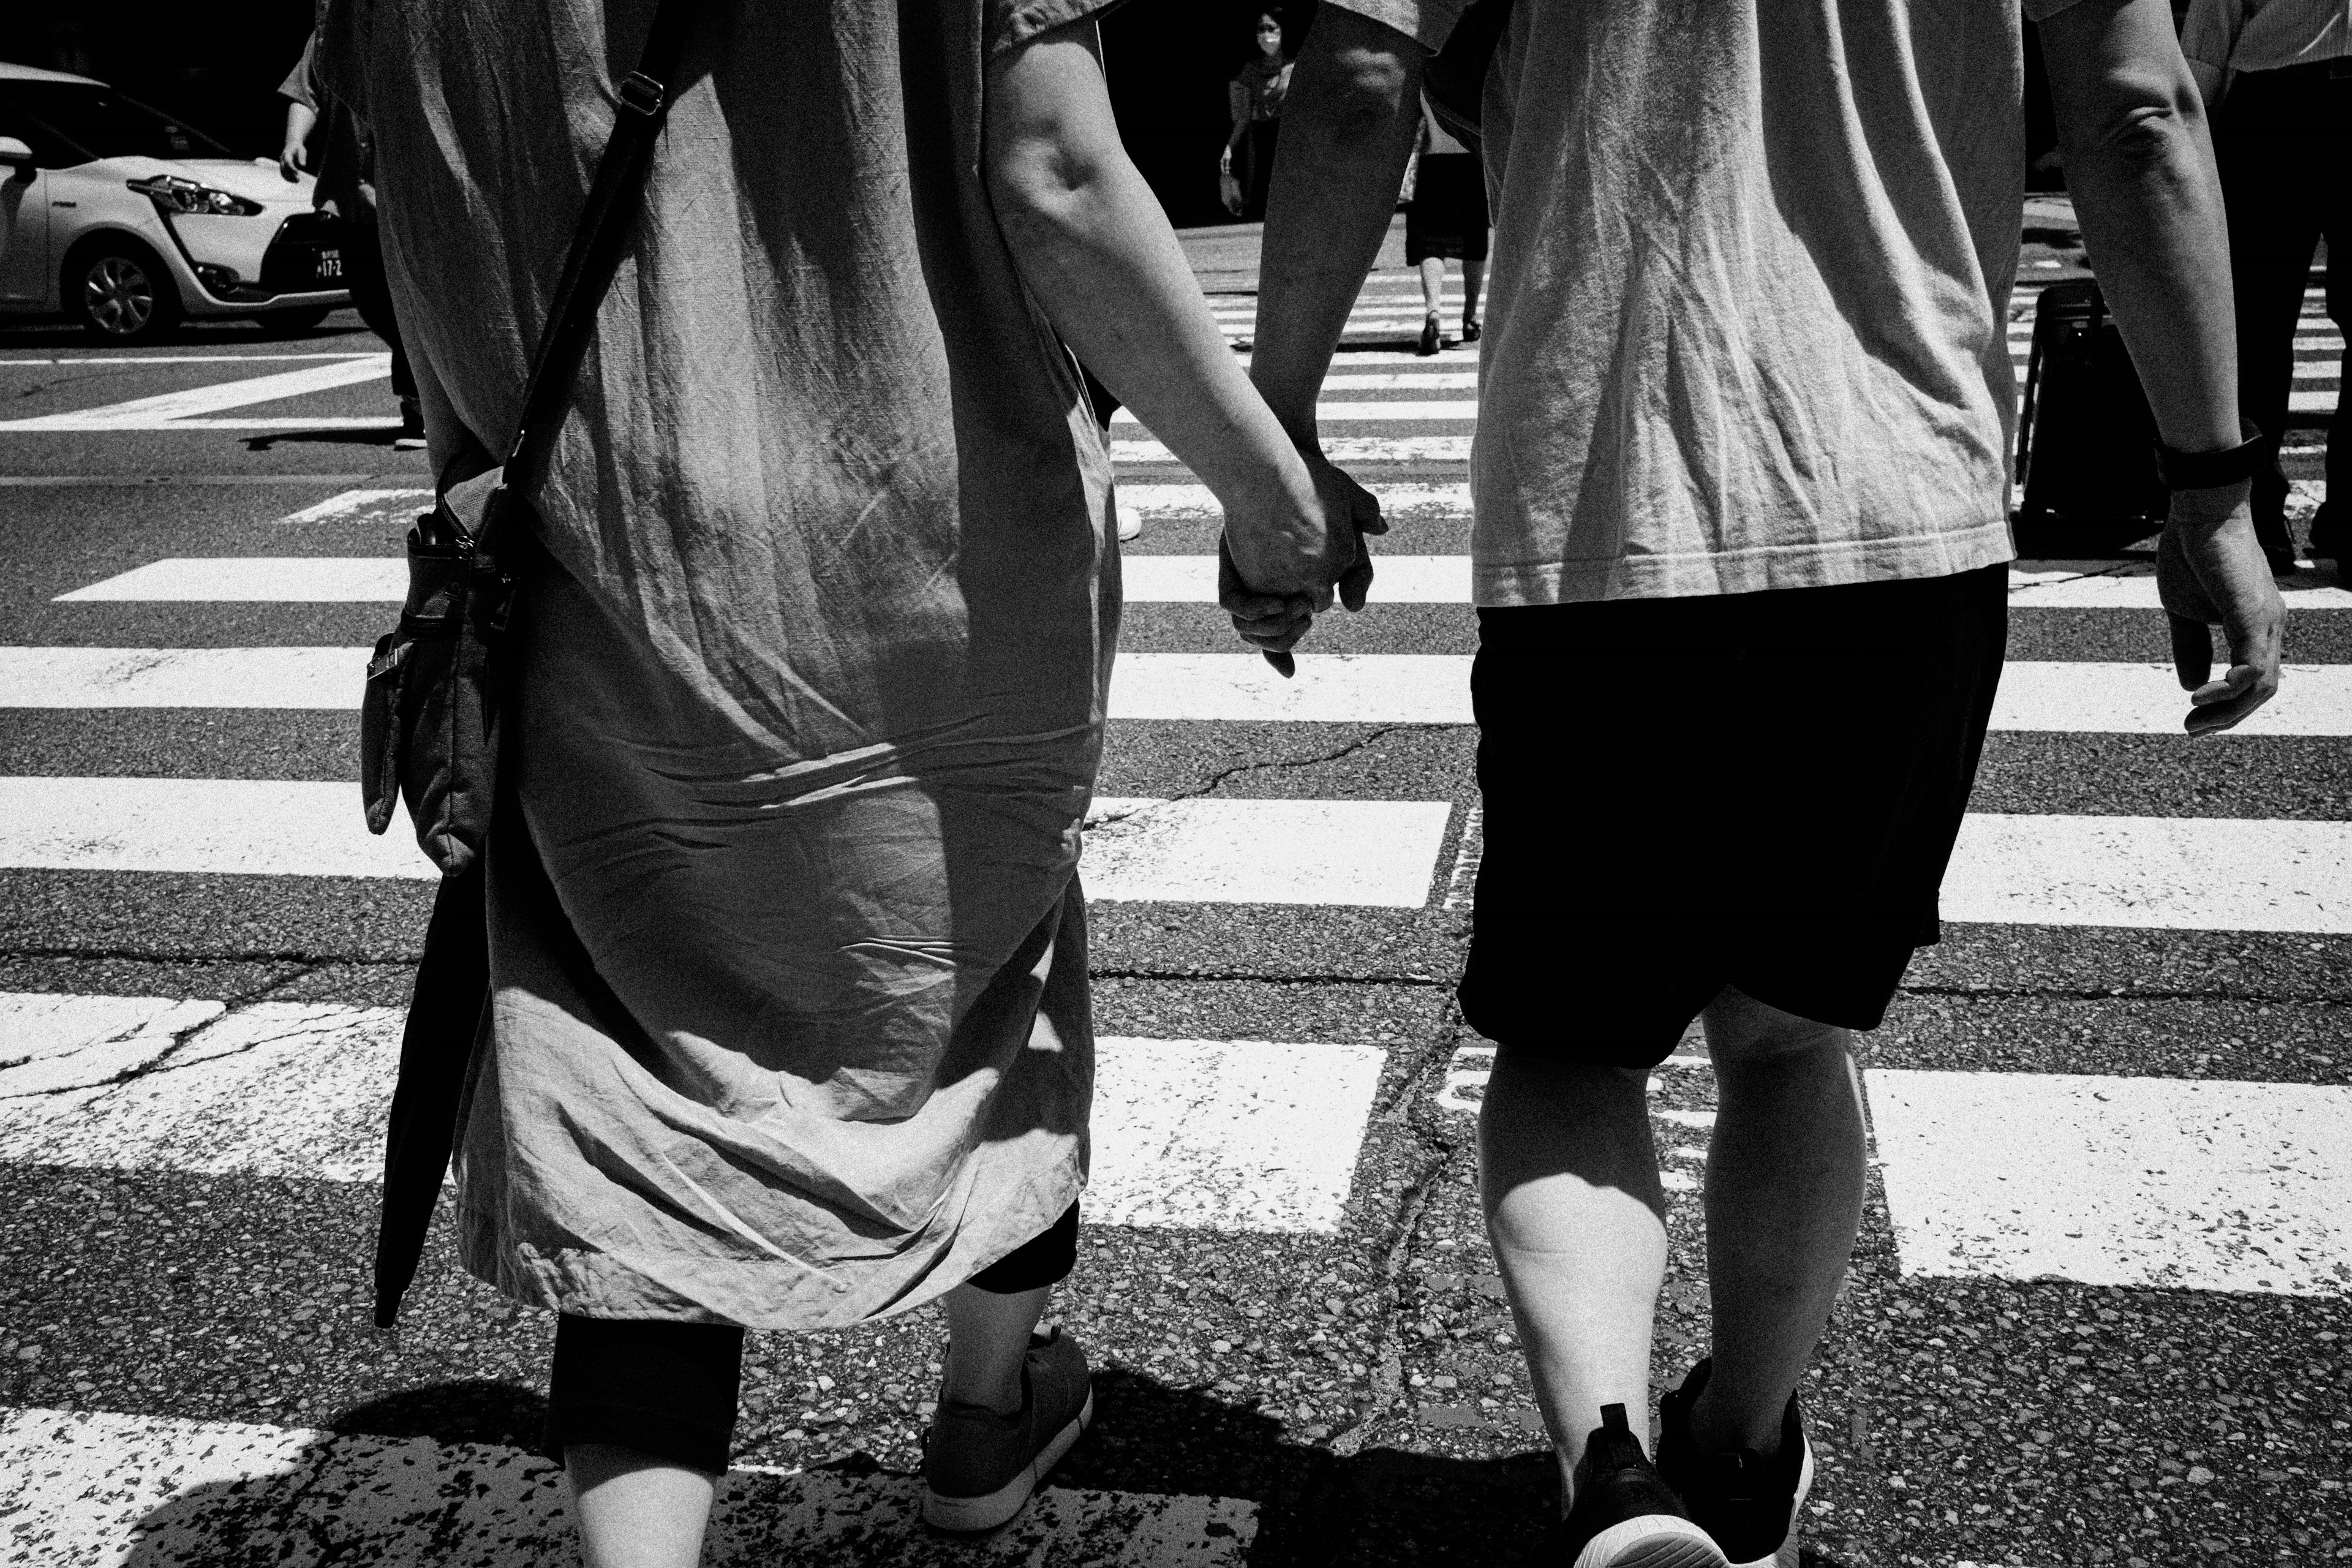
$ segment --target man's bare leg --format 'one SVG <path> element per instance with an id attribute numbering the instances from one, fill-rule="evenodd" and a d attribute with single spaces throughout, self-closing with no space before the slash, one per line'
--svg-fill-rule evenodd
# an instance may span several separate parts
<path id="1" fill-rule="evenodd" d="M 1865 1189 L 1866 1151 L 1861 1092 L 1848 1031 L 1781 1012 L 1727 987 L 1704 1013 L 1717 1083 L 1717 1107 L 1705 1183 L 1706 1241 L 1714 1322 L 1712 1374 L 1692 1409 L 1692 1437 L 1702 1451 L 1746 1447 L 1768 1457 L 1779 1448 L 1783 1412 L 1823 1331 L 1857 1232 Z"/>
<path id="2" fill-rule="evenodd" d="M 1663 1199 L 1646 1103 L 1646 1072 L 1548 1059 L 1541 1052 L 1499 1048 L 1480 1117 L 1482 1186 L 1488 1229 L 1561 1472 L 1563 1511 L 1571 1505 L 1587 1439 L 1607 1405 L 1622 1403 L 1646 1440 L 1652 1321 L 1667 1257 Z"/>

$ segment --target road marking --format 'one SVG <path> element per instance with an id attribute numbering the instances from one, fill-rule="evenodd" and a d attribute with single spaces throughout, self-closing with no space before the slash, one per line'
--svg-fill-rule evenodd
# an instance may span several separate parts
<path id="1" fill-rule="evenodd" d="M 1429 436 L 1399 437 L 1328 437 L 1320 445 L 1327 458 L 1342 468 L 1371 464 L 1465 464 L 1470 458 L 1470 436 Z M 1113 439 L 1110 453 L 1117 465 L 1173 464 L 1179 461 L 1160 441 L 1143 439 Z"/>
<path id="2" fill-rule="evenodd" d="M 397 556 L 341 557 L 235 557 L 166 558 L 57 597 L 58 602 L 400 602 L 406 596 L 406 560 Z"/>
<path id="3" fill-rule="evenodd" d="M 2153 562 L 2088 561 L 2084 562 L 2033 561 L 2016 563 L 2011 571 L 2010 603 L 2015 608 L 2103 609 L 2160 609 Z M 2300 611 L 2352 609 L 2352 588 L 2322 584 L 2303 573 L 2277 583 L 2288 609 Z"/>
<path id="4" fill-rule="evenodd" d="M 73 412 L 0 421 L 0 431 L 22 432 L 166 430 L 180 428 L 233 428 L 341 425 L 348 421 L 331 419 L 243 419 L 221 421 L 198 417 L 238 407 L 268 403 L 382 379 L 390 375 L 390 353 L 373 353 L 311 367 L 163 394 Z M 347 422 L 372 425 L 386 422 L 379 418 Z"/>
<path id="5" fill-rule="evenodd" d="M 286 647 L 209 648 L 0 647 L 0 709 L 188 708 L 274 710 L 352 710 L 358 707 L 370 650 L 364 647 Z"/>
<path id="6" fill-rule="evenodd" d="M 2015 1073 L 1872 1069 L 1866 1074 L 1871 1117 L 1905 1275 L 2064 1279 L 2087 1284 L 2331 1296 L 2352 1294 L 2352 1089 L 2331 1086 Z"/>
<path id="7" fill-rule="evenodd" d="M 1940 910 L 1945 920 L 1979 923 L 2352 933 L 2352 822 L 1970 813 L 1965 819 L 1941 891 Z"/>
<path id="8" fill-rule="evenodd" d="M 406 592 L 406 562 L 398 556 L 233 556 L 163 559 L 57 596 L 58 602 L 400 602 Z M 2152 564 L 2106 562 L 2018 562 L 2011 571 L 2011 603 L 2018 608 L 2158 609 Z M 1470 557 L 1465 555 L 1376 554 L 1373 599 L 1388 603 L 1468 603 L 1471 590 Z M 1215 603 L 1215 557 L 1129 552 L 1122 561 L 1126 599 L 1135 603 Z M 2352 610 L 2352 590 L 2298 576 L 2279 584 L 2290 610 Z M 1445 486 L 1420 487 L 1415 504 L 1444 505 Z M 1187 486 L 1135 486 L 1135 490 L 1190 492 Z M 1168 497 L 1181 505 L 1189 495 Z"/>
<path id="9" fill-rule="evenodd" d="M 372 477 L 364 474 L 172 475 L 168 474 L 124 474 L 121 475 L 0 476 L 0 488 L 119 488 L 173 485 L 242 487 L 280 485 L 318 486 L 340 483 L 347 484 Z"/>
<path id="10" fill-rule="evenodd" d="M 1117 662 L 1109 696 L 1109 718 L 1138 721 L 1263 721 L 1458 725 L 1473 722 L 1468 655 L 1300 655 L 1294 679 L 1276 677 L 1256 655 L 1123 653 Z M 199 648 L 0 647 L 0 709 L 175 708 L 350 710 L 360 704 L 367 647 L 299 647 Z M 2179 733 L 2189 707 L 2167 664 L 2011 661 L 2004 671 L 1990 726 L 1997 731 L 2128 733 Z M 2352 736 L 2352 665 L 2290 665 L 2283 695 L 2224 738 L 2272 735 Z"/>
<path id="11" fill-rule="evenodd" d="M 1454 725 L 1471 721 L 1467 656 L 1301 655 L 1295 678 L 1285 680 L 1255 654 L 1122 654 L 1115 665 L 1108 702 L 1110 718 L 1127 720 L 1223 721 L 1293 721 Z M 0 658 L 0 694 L 9 689 L 5 659 Z"/>
<path id="12" fill-rule="evenodd" d="M 1467 604 L 1470 588 L 1469 557 L 1461 555 L 1376 555 L 1372 595 L 1379 602 Z M 1216 601 L 1217 558 L 1207 555 L 1128 554 L 1122 559 L 1123 595 L 1129 603 L 1182 603 L 1213 604 Z"/>
<path id="13" fill-rule="evenodd" d="M 398 1009 L 268 1002 L 230 1010 L 218 1002 L 0 992 L 0 1158 L 19 1163 L 340 1182 L 377 1181 L 404 1016 Z M 1385 1058 L 1381 1047 L 1360 1045 L 1107 1037 L 1097 1039 L 1087 1223 L 1254 1233 L 1338 1233 Z"/>
<path id="14" fill-rule="evenodd" d="M 1090 1133 L 1095 1155 L 1084 1214 L 1094 1224 L 1268 1233 L 1338 1234 L 1386 1056 L 1379 1047 L 1104 1037 L 1097 1041 L 1097 1076 Z"/>
<path id="15" fill-rule="evenodd" d="M 25 358 L 0 356 L 0 368 L 16 365 L 49 366 L 80 364 L 116 366 L 129 364 L 191 364 L 346 361 L 373 357 L 383 351 L 356 351 L 277 353 L 247 354 L 100 355 Z"/>
<path id="16" fill-rule="evenodd" d="M 1082 873 L 1089 900 L 1421 908 L 1428 901 L 1434 864 L 1452 813 L 1451 802 L 1215 798 L 1181 800 L 1100 799 L 1088 821 Z"/>
<path id="17" fill-rule="evenodd" d="M 1474 397 L 1446 400 L 1337 402 L 1319 402 L 1315 412 L 1318 422 L 1472 422 L 1476 418 L 1477 404 Z M 1123 406 L 1113 414 L 1114 426 L 1137 426 L 1140 423 L 1131 409 Z"/>
<path id="18" fill-rule="evenodd" d="M 1412 520 L 1467 520 L 1471 512 L 1468 482 L 1406 483 L 1379 481 L 1365 486 L 1380 502 L 1383 516 L 1391 521 Z M 1146 481 L 1119 482 L 1116 492 L 1120 511 L 1146 518 L 1195 516 L 1215 519 L 1222 517 L 1222 506 L 1205 485 Z M 1131 549 L 1125 553 L 1130 563 L 1138 557 Z"/>
<path id="19" fill-rule="evenodd" d="M 2190 708 L 2169 664 L 2011 661 L 2003 670 L 1990 726 L 1999 731 L 2179 733 Z M 2352 665 L 2294 665 L 2284 667 L 2281 694 L 2223 738 L 2352 735 Z"/>
<path id="20" fill-rule="evenodd" d="M 549 1458 L 520 1448 L 134 1415 L 28 1408 L 0 1414 L 0 1468 L 8 1475 L 11 1537 L 49 1568 L 131 1563 L 320 1562 L 498 1564 L 504 1568 L 564 1568 L 579 1560 L 562 1469 Z M 972 1568 L 1018 1562 L 1168 1564 L 1170 1568 L 1236 1568 L 1246 1559 L 1257 1525 L 1256 1505 L 1245 1500 L 1042 1488 L 1012 1531 L 965 1542 L 940 1535 L 920 1523 L 921 1481 L 912 1476 L 736 1468 L 721 1482 L 701 1561 L 719 1568 L 794 1562 Z"/>
<path id="21" fill-rule="evenodd" d="M 284 524 L 406 522 L 418 511 L 431 508 L 436 492 L 429 487 L 350 489 L 276 520 Z"/>
<path id="22" fill-rule="evenodd" d="M 365 832 L 356 789 L 350 784 L 264 780 L 0 777 L 0 866 L 30 869 L 428 879 L 439 874 L 415 846 L 404 819 L 381 837 Z M 1446 801 L 1205 800 L 1100 800 L 1087 837 L 1087 887 L 1092 900 L 1243 902 L 1418 908 L 1427 900 L 1432 872 L 1452 807 Z"/>

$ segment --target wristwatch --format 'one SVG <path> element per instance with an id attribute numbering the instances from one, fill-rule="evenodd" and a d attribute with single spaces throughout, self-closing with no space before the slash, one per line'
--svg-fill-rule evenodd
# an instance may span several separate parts
<path id="1" fill-rule="evenodd" d="M 2234 447 L 2208 452 L 2186 453 L 2171 447 L 2159 437 L 2154 447 L 2159 480 L 2170 490 L 2219 488 L 2247 481 L 2262 468 L 2269 455 L 2269 440 L 2250 422 L 2241 422 L 2249 437 Z"/>

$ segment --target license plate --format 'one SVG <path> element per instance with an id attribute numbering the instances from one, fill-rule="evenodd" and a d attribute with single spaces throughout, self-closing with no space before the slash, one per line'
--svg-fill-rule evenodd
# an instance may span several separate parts
<path id="1" fill-rule="evenodd" d="M 339 249 L 322 248 L 316 255 L 314 278 L 320 281 L 339 279 L 343 276 L 342 259 Z"/>

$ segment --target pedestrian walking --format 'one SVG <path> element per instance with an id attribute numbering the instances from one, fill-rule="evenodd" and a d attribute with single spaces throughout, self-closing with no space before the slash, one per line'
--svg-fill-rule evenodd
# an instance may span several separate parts
<path id="1" fill-rule="evenodd" d="M 291 184 L 304 172 L 315 173 L 314 205 L 341 218 L 344 282 L 363 321 L 390 348 L 392 385 L 401 416 L 394 449 L 421 449 L 425 445 L 421 406 L 384 272 L 377 217 L 372 139 L 349 110 L 320 91 L 316 76 L 316 31 L 278 90 L 288 101 L 285 133 L 278 163 L 282 176 Z"/>
<path id="2" fill-rule="evenodd" d="M 950 1340 L 924 1465 L 927 1518 L 962 1530 L 1009 1519 L 1090 1417 L 1089 1373 L 1078 1345 L 1037 1325 L 1073 1255 L 1094 1068 L 1077 846 L 1093 784 L 1119 607 L 1108 452 L 1076 364 L 1080 358 L 1226 506 L 1225 561 L 1255 642 L 1279 654 L 1328 600 L 1328 550 L 1368 498 L 1299 456 L 1228 351 L 1159 206 L 1122 152 L 1102 75 L 1094 0 L 981 0 L 929 7 L 694 5 L 672 90 L 625 77 L 652 26 L 653 0 L 339 0 L 322 49 L 329 83 L 374 132 L 386 257 L 415 357 L 436 470 L 476 468 L 514 432 L 530 350 L 593 169 L 616 115 L 671 105 L 534 502 L 543 560 L 521 583 L 488 879 L 491 988 L 455 1158 L 462 1261 L 511 1299 L 558 1312 L 546 1443 L 564 1459 L 590 1564 L 691 1563 L 730 1446 L 744 1329 L 821 1330 L 941 1303 Z"/>
<path id="3" fill-rule="evenodd" d="M 1290 83 L 1293 67 L 1285 53 L 1283 17 L 1278 10 L 1261 11 L 1255 22 L 1255 41 L 1258 53 L 1240 68 L 1227 85 L 1231 131 L 1220 153 L 1220 197 L 1229 212 L 1247 222 L 1263 218 L 1273 168 L 1284 99 Z"/>
<path id="4" fill-rule="evenodd" d="M 2341 335 L 2352 325 L 2352 282 L 2333 265 L 2337 251 L 2352 254 L 2352 10 L 2339 0 L 2191 0 L 2180 35 L 2185 54 L 2212 118 L 2213 140 L 2228 214 L 2238 340 L 2240 405 L 2274 448 L 2257 474 L 2252 495 L 2255 526 L 2274 571 L 2294 569 L 2294 546 L 2284 517 L 2290 489 L 2275 448 L 2284 441 L 2294 385 L 2294 342 L 2316 247 L 2324 238 L 2329 249 L 2326 308 L 2339 337 L 2339 383 L 2352 355 L 2340 349 Z M 2326 497 L 2313 519 L 2307 548 L 2314 562 L 2334 559 L 2342 568 L 2352 547 L 2352 437 L 2340 394 L 2325 438 Z"/>
<path id="5" fill-rule="evenodd" d="M 1486 1221 L 1559 1463 L 1563 1564 L 1791 1564 L 1813 1462 L 1797 1391 L 1846 1268 L 1865 1190 L 1864 1127 L 1851 1036 L 1879 1024 L 1916 946 L 1937 940 L 1937 888 L 1960 826 L 2001 664 L 2010 539 L 2004 504 L 2016 390 L 2003 340 L 2023 194 L 2021 25 L 2017 0 L 1731 0 L 1660 16 L 1634 0 L 1516 0 L 1484 76 L 1483 158 L 1496 195 L 1495 261 L 1473 463 L 1473 579 L 1482 637 L 1473 678 L 1486 839 L 1461 1000 L 1466 1020 L 1497 1045 L 1479 1131 Z M 2240 428 L 2221 205 L 2195 97 L 2164 0 L 2024 0 L 2040 30 L 2085 237 L 2154 405 L 2172 498 L 2160 576 L 2193 731 L 2226 729 L 2269 699 L 2278 680 L 2283 608 L 2252 531 L 2247 482 L 2262 447 Z M 1307 437 L 1340 322 L 1381 242 L 1417 124 L 1426 53 L 1451 45 L 1461 0 L 1329 0 L 1301 49 L 1266 229 L 1252 374 L 1285 424 Z M 1719 1094 L 1704 1194 L 1714 1343 L 1663 1402 L 1655 1449 L 1648 1443 L 1652 1321 L 1668 1250 L 1644 1079 L 1700 1018 Z M 2231 668 L 2210 681 L 2208 622 L 2226 628 Z"/>
<path id="6" fill-rule="evenodd" d="M 1418 269 L 1424 306 L 1424 319 L 1415 350 L 1421 356 L 1433 356 L 1441 351 L 1445 258 L 1459 261 L 1463 278 L 1463 304 L 1459 342 L 1477 342 L 1481 332 L 1478 309 L 1485 279 L 1490 222 L 1484 171 L 1477 157 L 1444 129 L 1424 104 L 1407 210 L 1405 249 L 1407 264 Z"/>

